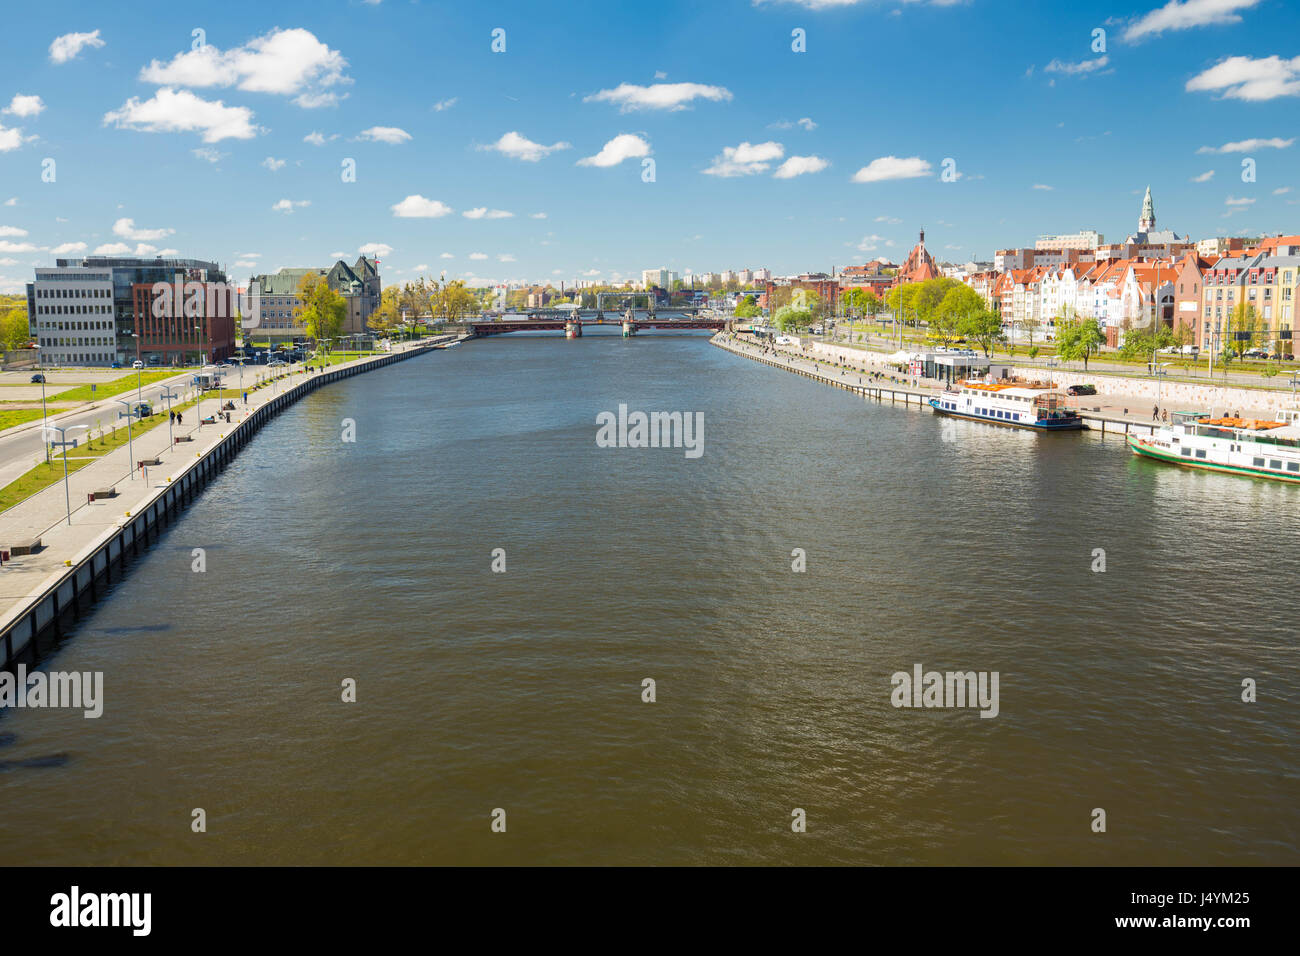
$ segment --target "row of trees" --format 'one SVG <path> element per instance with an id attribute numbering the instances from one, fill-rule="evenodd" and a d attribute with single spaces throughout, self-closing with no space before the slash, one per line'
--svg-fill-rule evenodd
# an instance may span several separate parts
<path id="1" fill-rule="evenodd" d="M 440 281 L 423 278 L 400 286 L 391 285 L 382 290 L 380 307 L 371 315 L 368 324 L 373 330 L 387 332 L 401 326 L 404 313 L 409 322 L 422 315 L 430 315 L 436 320 L 459 322 L 482 311 L 482 303 L 474 291 L 468 288 L 462 280 Z"/>

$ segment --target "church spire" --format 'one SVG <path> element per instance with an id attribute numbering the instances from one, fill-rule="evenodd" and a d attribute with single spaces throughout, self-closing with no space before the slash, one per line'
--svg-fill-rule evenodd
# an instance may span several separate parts
<path id="1" fill-rule="evenodd" d="M 1139 233 L 1148 233 L 1155 231 L 1155 218 L 1154 209 L 1150 186 L 1148 185 L 1143 202 L 1139 225 Z"/>

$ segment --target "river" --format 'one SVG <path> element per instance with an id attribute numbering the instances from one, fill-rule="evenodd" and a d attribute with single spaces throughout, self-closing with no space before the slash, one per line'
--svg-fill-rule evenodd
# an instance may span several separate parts
<path id="1" fill-rule="evenodd" d="M 66 710 L 12 710 L 0 720 L 0 857 L 8 864 L 1294 864 L 1300 819 L 1295 602 L 1300 489 L 1138 461 L 1115 436 L 1034 434 L 873 403 L 722 351 L 699 335 L 645 335 L 517 336 L 468 343 L 317 390 L 271 423 L 41 666 L 104 673 L 104 716 Z M 620 407 L 702 415 L 702 455 L 675 448 L 598 447 L 596 417 Z M 891 674 L 925 670 L 998 672 L 999 709 L 894 707 Z M 205 810 L 206 833 L 192 832 L 193 809 Z M 356 681 L 356 702 L 341 701 L 343 680 Z M 807 832 L 792 832 L 795 809 L 805 811 Z M 1256 682 L 1257 701 L 1242 702 L 1245 679 Z M 505 810 L 505 833 L 491 831 L 495 809 Z"/>

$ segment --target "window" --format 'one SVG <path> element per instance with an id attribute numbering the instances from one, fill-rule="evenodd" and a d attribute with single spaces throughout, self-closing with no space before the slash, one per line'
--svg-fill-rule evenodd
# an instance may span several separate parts
<path id="1" fill-rule="evenodd" d="M 1288 462 L 1286 466 L 1287 470 L 1291 472 L 1300 472 L 1300 462 Z"/>
<path id="2" fill-rule="evenodd" d="M 1253 460 L 1253 466 L 1261 468 L 1265 466 L 1265 459 L 1261 457 L 1255 457 Z"/>
<path id="3" fill-rule="evenodd" d="M 1184 456 L 1191 456 L 1193 450 L 1185 447 L 1181 449 L 1181 454 Z"/>
<path id="4" fill-rule="evenodd" d="M 1206 451 L 1202 449 L 1196 450 L 1196 457 L 1200 459 L 1206 459 Z"/>
<path id="5" fill-rule="evenodd" d="M 1271 468 L 1280 470 L 1283 466 L 1281 460 L 1272 459 L 1269 463 L 1269 467 Z"/>

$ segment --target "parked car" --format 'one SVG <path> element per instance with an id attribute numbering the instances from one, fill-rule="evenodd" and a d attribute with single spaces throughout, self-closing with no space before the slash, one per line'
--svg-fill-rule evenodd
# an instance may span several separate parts
<path id="1" fill-rule="evenodd" d="M 110 368 L 115 369 L 122 369 L 122 363 L 118 362 L 114 362 L 110 364 Z"/>
<path id="2" fill-rule="evenodd" d="M 141 369 L 144 367 L 144 363 L 139 360 L 135 360 L 132 364 L 132 369 Z"/>
<path id="3" fill-rule="evenodd" d="M 150 403 L 146 402 L 138 402 L 133 407 L 133 412 L 137 418 L 143 418 L 152 415 L 152 407 Z"/>
<path id="4" fill-rule="evenodd" d="M 44 375 L 39 373 L 31 376 L 30 382 L 33 383 L 42 384 L 46 382 L 46 379 Z"/>
<path id="5" fill-rule="evenodd" d="M 1096 395 L 1097 391 L 1094 386 L 1086 384 L 1080 384 L 1067 387 L 1067 394 L 1073 396 L 1079 396 Z"/>

